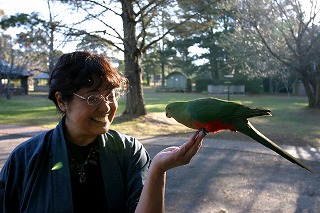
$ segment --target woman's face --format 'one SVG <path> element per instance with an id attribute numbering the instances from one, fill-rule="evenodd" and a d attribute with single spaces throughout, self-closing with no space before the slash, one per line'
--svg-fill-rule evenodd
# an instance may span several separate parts
<path id="1" fill-rule="evenodd" d="M 104 133 L 108 131 L 117 111 L 118 105 L 117 101 L 110 103 L 105 102 L 107 101 L 102 101 L 98 105 L 94 106 L 89 105 L 86 100 L 84 100 L 77 96 L 78 95 L 86 98 L 92 95 L 101 95 L 105 97 L 110 94 L 111 90 L 107 88 L 105 84 L 98 89 L 90 88 L 83 88 L 77 91 L 73 98 L 69 103 L 65 104 L 65 113 L 66 117 L 65 122 L 66 130 L 65 132 L 67 139 L 74 143 L 81 145 L 86 145 L 94 141 L 97 136 Z"/>

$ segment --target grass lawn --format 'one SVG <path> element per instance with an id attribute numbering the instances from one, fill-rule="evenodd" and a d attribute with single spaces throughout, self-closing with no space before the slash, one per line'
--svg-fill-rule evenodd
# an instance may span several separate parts
<path id="1" fill-rule="evenodd" d="M 240 102 L 245 105 L 257 107 L 267 108 L 272 111 L 272 117 L 265 117 L 251 118 L 250 121 L 255 127 L 272 140 L 278 144 L 296 145 L 305 146 L 320 147 L 320 110 L 312 109 L 307 108 L 307 97 L 269 96 L 264 95 L 250 96 L 241 96 L 231 95 L 231 100 Z M 148 113 L 148 115 L 137 118 L 129 118 L 121 115 L 125 107 L 125 100 L 120 98 L 118 113 L 112 126 L 112 128 L 133 136 L 150 135 L 181 136 L 189 136 L 194 130 L 189 129 L 178 123 L 174 119 L 165 117 L 164 108 L 168 103 L 179 100 L 190 100 L 201 97 L 209 97 L 205 94 L 167 93 L 155 93 L 153 88 L 145 88 L 144 92 L 145 102 Z M 6 100 L 4 96 L 0 97 L 0 124 L 34 125 L 43 127 L 52 128 L 56 125 L 60 118 L 60 116 L 56 111 L 53 103 L 47 99 L 46 94 L 31 94 L 28 96 L 13 96 L 11 100 Z M 224 139 L 253 141 L 249 138 L 239 133 L 225 131 L 214 135 L 209 135 L 206 137 Z M 227 99 L 225 95 L 218 98 Z"/>

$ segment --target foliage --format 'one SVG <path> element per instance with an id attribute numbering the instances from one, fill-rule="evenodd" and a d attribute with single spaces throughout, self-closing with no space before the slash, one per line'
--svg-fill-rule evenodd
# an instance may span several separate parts
<path id="1" fill-rule="evenodd" d="M 201 92 L 209 90 L 208 89 L 208 85 L 212 84 L 212 80 L 210 79 L 197 79 L 195 82 L 196 87 L 195 88 L 197 92 Z"/>
<path id="2" fill-rule="evenodd" d="M 187 78 L 187 82 L 186 85 L 187 83 L 186 88 L 186 92 L 192 92 L 192 82 L 190 78 Z"/>
<path id="3" fill-rule="evenodd" d="M 15 48 L 15 52 L 17 53 L 12 56 L 18 56 L 17 52 L 20 52 L 24 55 L 23 58 L 27 59 L 24 65 L 25 69 L 38 71 L 43 72 L 48 72 L 53 67 L 54 61 L 61 52 L 53 49 L 54 35 L 57 31 L 60 26 L 58 22 L 54 22 L 52 19 L 48 20 L 43 19 L 39 13 L 33 12 L 31 14 L 19 13 L 9 16 L 10 17 L 4 16 L 1 18 L 0 25 L 2 29 L 6 30 L 9 28 L 15 28 L 21 31 L 16 34 L 16 38 L 14 38 L 14 43 L 19 45 L 19 49 Z M 17 63 L 19 63 L 20 59 L 16 59 Z"/>
<path id="4" fill-rule="evenodd" d="M 315 57 L 318 53 L 320 44 L 319 33 L 319 28 L 316 23 L 317 11 L 316 4 L 312 5 L 309 16 L 302 11 L 300 1 L 269 1 L 243 0 L 234 4 L 241 3 L 235 6 L 237 17 L 236 27 L 238 25 L 238 35 L 243 36 L 242 42 L 247 38 L 251 41 L 258 40 L 262 51 L 259 51 L 259 47 L 252 50 L 258 50 L 258 53 L 265 55 L 265 60 L 252 60 L 256 63 L 263 65 L 267 64 L 269 66 L 259 66 L 265 68 L 274 72 L 267 72 L 267 76 L 275 76 L 282 71 L 281 77 L 285 76 L 285 82 L 289 90 L 288 79 L 294 76 L 302 79 L 307 93 L 310 107 L 320 108 L 320 91 L 319 87 L 320 81 L 320 72 L 315 71 L 319 69 L 312 69 L 310 65 L 314 63 L 318 64 L 319 57 Z M 272 69 L 272 63 L 269 62 L 271 55 L 272 57 L 271 62 L 276 62 L 277 66 Z M 252 58 L 255 59 L 254 55 Z"/>
<path id="5" fill-rule="evenodd" d="M 259 94 L 263 92 L 263 86 L 262 79 L 250 79 L 252 80 L 248 80 L 244 82 L 245 88 L 246 95 L 247 94 Z"/>
<path id="6" fill-rule="evenodd" d="M 174 58 L 176 54 L 175 50 L 171 48 L 171 42 L 166 39 L 163 39 L 163 45 L 155 45 L 155 47 L 150 49 L 146 51 L 142 58 L 142 62 L 141 63 L 148 82 L 147 85 L 150 85 L 150 79 L 151 75 L 154 75 L 161 74 L 161 85 L 165 87 L 165 70 L 170 71 L 168 70 L 174 69 L 172 65 L 173 62 L 174 64 Z"/>
<path id="7" fill-rule="evenodd" d="M 219 1 L 211 0 L 203 0 L 194 2 L 186 1 L 178 1 L 184 15 L 190 11 L 198 13 L 190 21 L 176 29 L 173 34 L 175 37 L 175 47 L 187 64 L 183 66 L 182 71 L 189 76 L 193 76 L 190 74 L 204 75 L 202 74 L 210 73 L 212 79 L 219 79 L 230 71 L 227 66 L 228 60 L 228 54 L 220 43 L 220 36 L 228 33 L 232 31 L 231 25 L 229 24 L 231 12 L 220 6 Z M 203 53 L 194 55 L 193 57 L 189 57 L 190 52 L 189 48 L 195 46 L 206 51 Z M 188 68 L 191 66 L 188 64 L 195 64 L 195 61 L 200 61 L 202 62 L 195 67 Z M 182 48 L 178 50 L 177 46 Z"/>

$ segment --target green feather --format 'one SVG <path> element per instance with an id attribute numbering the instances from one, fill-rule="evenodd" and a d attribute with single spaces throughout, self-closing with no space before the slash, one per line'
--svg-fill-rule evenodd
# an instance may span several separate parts
<path id="1" fill-rule="evenodd" d="M 230 120 L 236 119 L 241 117 L 248 118 L 256 116 L 267 115 L 271 115 L 269 110 L 251 108 L 240 104 L 236 102 L 228 101 L 223 100 L 214 98 L 200 98 L 202 99 L 197 99 L 189 102 L 187 110 L 190 115 L 191 119 L 201 123 L 205 123 L 214 120 Z"/>
<path id="2" fill-rule="evenodd" d="M 190 128 L 194 128 L 194 126 L 192 126 L 192 121 L 189 113 L 186 109 L 188 105 L 188 102 L 184 102 L 180 101 L 182 102 L 175 102 L 171 103 L 166 106 L 166 113 L 168 117 L 174 117 L 175 120 L 181 123 Z"/>

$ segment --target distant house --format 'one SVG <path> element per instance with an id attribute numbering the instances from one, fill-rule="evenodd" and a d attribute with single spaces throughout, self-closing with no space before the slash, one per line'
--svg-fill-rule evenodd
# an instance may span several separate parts
<path id="1" fill-rule="evenodd" d="M 28 80 L 31 75 L 32 77 L 32 74 L 28 71 L 17 66 L 12 66 L 7 62 L 3 60 L 0 60 L 0 94 L 2 94 L 6 93 L 7 88 L 10 92 L 10 94 L 28 94 L 28 88 L 29 88 L 28 84 Z"/>
<path id="2" fill-rule="evenodd" d="M 34 91 L 37 92 L 48 92 L 49 88 L 49 74 L 47 73 L 43 73 L 38 75 L 33 78 L 34 82 Z"/>
<path id="3" fill-rule="evenodd" d="M 175 71 L 171 73 L 166 76 L 166 88 L 170 91 L 186 91 L 187 87 L 187 78 L 183 73 Z"/>

